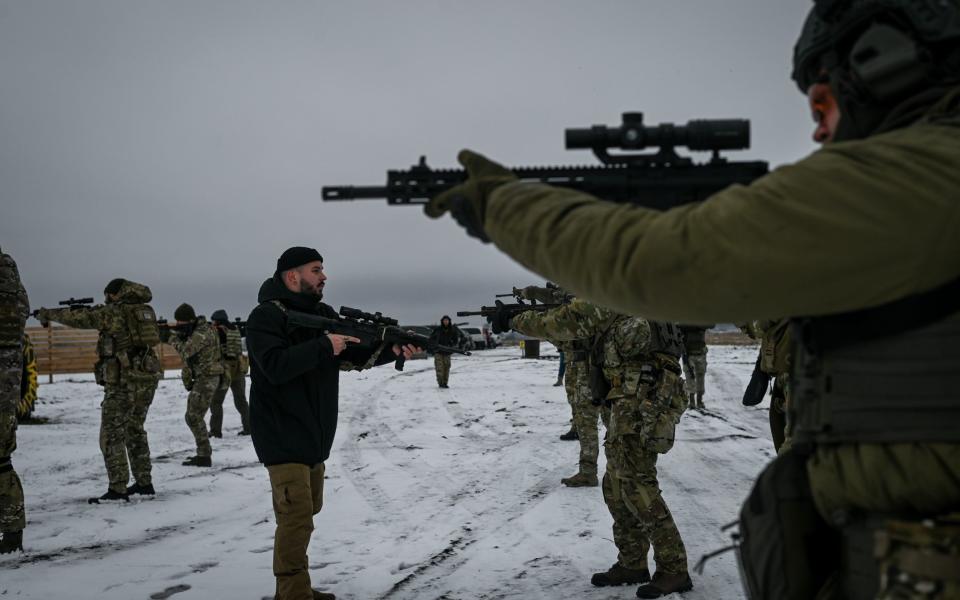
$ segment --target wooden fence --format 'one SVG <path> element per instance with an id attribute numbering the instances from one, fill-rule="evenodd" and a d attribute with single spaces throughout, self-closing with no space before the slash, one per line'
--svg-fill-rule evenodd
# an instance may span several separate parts
<path id="1" fill-rule="evenodd" d="M 92 373 L 97 358 L 96 347 L 98 331 L 58 326 L 52 326 L 48 328 L 38 327 L 28 327 L 26 331 L 30 338 L 34 348 L 39 373 L 48 375 L 48 381 L 52 383 L 54 374 L 84 373 Z M 169 344 L 159 344 L 155 349 L 164 369 L 182 369 L 182 362 L 174 349 Z"/>

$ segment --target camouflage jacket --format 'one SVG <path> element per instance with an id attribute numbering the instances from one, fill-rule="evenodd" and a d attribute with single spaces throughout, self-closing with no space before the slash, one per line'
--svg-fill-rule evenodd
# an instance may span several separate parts
<path id="1" fill-rule="evenodd" d="M 200 317 L 196 322 L 192 332 L 182 337 L 177 334 L 171 336 L 168 343 L 173 346 L 180 356 L 191 377 L 195 380 L 201 377 L 219 375 L 224 372 L 218 335 L 213 325 Z"/>
<path id="2" fill-rule="evenodd" d="M 115 299 L 105 304 L 88 307 L 53 309 L 41 308 L 38 313 L 38 317 L 42 322 L 49 321 L 57 322 L 72 327 L 98 330 L 97 354 L 101 361 L 115 358 L 120 362 L 121 370 L 128 370 L 145 377 L 159 377 L 161 373 L 159 362 L 156 358 L 153 348 L 135 348 L 130 329 L 126 305 L 145 304 L 152 300 L 152 293 L 147 286 L 130 281 L 125 281 L 116 295 Z M 135 350 L 133 358 L 127 354 L 129 350 Z"/>
<path id="3" fill-rule="evenodd" d="M 512 318 L 512 326 L 516 331 L 533 336 L 565 341 L 599 338 L 602 350 L 596 353 L 599 359 L 593 359 L 594 363 L 601 362 L 605 377 L 613 388 L 609 394 L 617 397 L 637 392 L 639 379 L 645 365 L 653 365 L 656 359 L 651 351 L 652 334 L 649 322 L 642 318 L 623 315 L 577 298 L 569 304 L 543 312 L 528 311 Z"/>
<path id="4" fill-rule="evenodd" d="M 672 347 L 669 354 L 660 342 L 659 327 L 642 318 L 623 315 L 576 298 L 570 304 L 541 313 L 531 312 L 522 313 L 512 320 L 514 329 L 528 335 L 551 337 L 561 340 L 593 338 L 601 345 L 591 352 L 591 366 L 602 366 L 604 377 L 610 385 L 605 404 L 610 407 L 607 434 L 608 441 L 628 435 L 640 436 L 648 450 L 664 454 L 672 447 L 675 436 L 675 427 L 685 407 L 677 344 Z"/>
<path id="5" fill-rule="evenodd" d="M 19 381 L 19 373 L 22 368 L 22 341 L 25 321 L 29 312 L 28 297 L 20 279 L 16 263 L 9 255 L 0 253 L 0 358 L 2 362 L 0 369 L 12 369 L 18 372 L 12 380 L 0 373 L 0 415 L 16 415 L 16 408 L 20 398 L 20 388 L 14 383 L 7 385 L 8 381 Z M 0 431 L 0 439 L 9 433 L 5 431 Z M 6 423 L 0 422 L 0 428 L 6 429 Z M 0 448 L 0 456 L 5 452 Z M 4 419 L 0 416 L 0 421 Z"/>

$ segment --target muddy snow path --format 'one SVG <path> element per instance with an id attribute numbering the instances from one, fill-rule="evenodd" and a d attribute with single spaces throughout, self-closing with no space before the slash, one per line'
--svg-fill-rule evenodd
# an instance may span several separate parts
<path id="1" fill-rule="evenodd" d="M 562 387 L 554 387 L 557 361 L 519 359 L 517 349 L 502 349 L 454 358 L 449 390 L 436 387 L 432 361 L 410 361 L 402 374 L 388 367 L 342 376 L 339 432 L 327 470 L 324 510 L 318 515 L 310 551 L 313 586 L 355 599 L 633 598 L 633 588 L 598 589 L 589 585 L 589 573 L 607 568 L 616 558 L 608 514 L 598 488 L 567 489 L 558 480 L 576 471 L 577 444 L 557 439 L 568 428 L 569 410 Z M 26 555 L 0 557 L 0 596 L 22 598 L 260 598 L 272 595 L 271 561 L 273 521 L 266 471 L 257 463 L 249 438 L 235 436 L 240 423 L 229 397 L 225 406 L 225 438 L 214 442 L 213 469 L 180 467 L 180 461 L 194 452 L 192 438 L 183 421 L 185 395 L 177 379 L 163 380 L 147 420 L 158 497 L 119 505 L 88 506 L 84 498 L 102 493 L 107 487 L 98 445 L 100 389 L 88 381 L 67 381 L 41 386 L 41 414 L 52 419 L 49 425 L 21 427 L 15 462 L 26 487 L 29 523 L 25 535 Z M 766 404 L 749 410 L 739 404 L 755 358 L 754 348 L 710 347 L 705 411 L 684 414 L 674 449 L 659 460 L 661 485 L 685 540 L 692 564 L 704 553 L 729 543 L 719 527 L 733 520 L 753 478 L 773 453 L 767 430 Z M 742 597 L 732 555 L 714 559 L 684 599 Z"/>

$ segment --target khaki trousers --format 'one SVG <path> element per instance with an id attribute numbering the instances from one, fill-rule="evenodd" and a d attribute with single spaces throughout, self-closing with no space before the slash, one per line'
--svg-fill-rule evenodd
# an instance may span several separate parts
<path id="1" fill-rule="evenodd" d="M 308 568 L 307 548 L 314 528 L 313 516 L 322 509 L 325 464 L 320 463 L 312 467 L 295 463 L 267 466 L 271 484 L 273 504 L 276 520 L 273 563 L 273 569 L 276 580 L 275 600 L 313 600 Z"/>

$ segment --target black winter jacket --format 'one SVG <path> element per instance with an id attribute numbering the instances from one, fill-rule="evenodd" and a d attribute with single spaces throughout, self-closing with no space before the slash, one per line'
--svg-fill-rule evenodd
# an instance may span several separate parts
<path id="1" fill-rule="evenodd" d="M 339 373 L 346 362 L 359 367 L 368 361 L 376 348 L 349 346 L 336 357 L 329 339 L 321 330 L 288 326 L 285 312 L 272 301 L 277 300 L 289 309 L 337 319 L 334 309 L 307 296 L 291 292 L 276 277 L 265 281 L 260 289 L 258 299 L 260 303 L 250 314 L 247 321 L 247 343 L 251 369 L 250 416 L 252 439 L 259 460 L 266 466 L 285 463 L 296 463 L 312 466 L 326 460 L 329 456 L 337 426 Z M 376 364 L 383 364 L 396 360 L 393 352 L 388 348 L 383 350 Z"/>
<path id="2" fill-rule="evenodd" d="M 441 345 L 458 348 L 465 342 L 466 336 L 460 329 L 452 325 L 446 327 L 442 325 L 434 329 L 430 336 L 431 340 Z M 437 354 L 445 355 L 449 355 L 449 352 L 442 352 L 438 351 Z"/>

